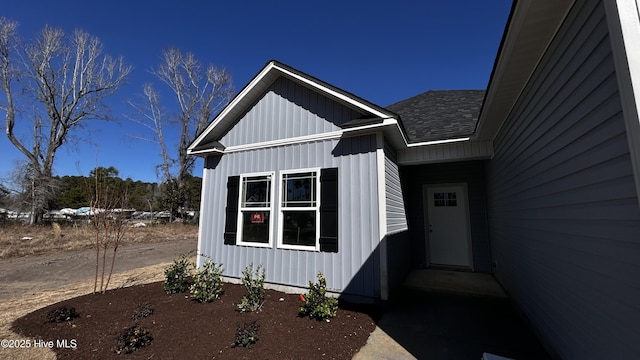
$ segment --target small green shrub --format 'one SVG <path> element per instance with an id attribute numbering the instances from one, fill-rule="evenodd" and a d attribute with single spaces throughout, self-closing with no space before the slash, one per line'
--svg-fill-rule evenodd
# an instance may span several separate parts
<path id="1" fill-rule="evenodd" d="M 236 333 L 235 340 L 233 347 L 245 347 L 250 349 L 259 339 L 258 332 L 259 334 L 259 327 L 256 323 L 256 321 L 251 322 L 243 324 L 238 326 Z"/>
<path id="2" fill-rule="evenodd" d="M 193 265 L 188 258 L 186 254 L 183 254 L 164 270 L 165 280 L 162 286 L 167 294 L 183 293 L 189 290 L 191 271 Z"/>
<path id="3" fill-rule="evenodd" d="M 137 320 L 141 318 L 147 317 L 153 314 L 154 310 L 154 308 L 148 303 L 140 303 L 139 305 L 138 303 L 136 310 L 132 316 L 132 320 Z"/>
<path id="4" fill-rule="evenodd" d="M 192 298 L 199 302 L 211 302 L 221 296 L 223 292 L 222 285 L 222 276 L 223 270 L 222 265 L 217 265 L 208 258 L 203 264 L 202 268 L 197 270 L 193 278 L 193 283 L 190 287 L 190 291 Z"/>
<path id="5" fill-rule="evenodd" d="M 139 326 L 140 325 L 136 325 L 126 329 L 118 338 L 115 346 L 114 352 L 118 354 L 129 354 L 141 348 L 141 347 L 149 345 L 153 339 L 148 330 Z"/>
<path id="6" fill-rule="evenodd" d="M 305 296 L 301 296 L 301 300 L 305 303 L 300 308 L 300 316 L 310 316 L 308 317 L 318 320 L 327 320 L 332 317 L 336 316 L 338 305 L 338 300 L 335 298 L 326 296 L 326 277 L 321 273 L 317 274 L 318 282 L 316 283 L 309 282 L 309 291 Z"/>
<path id="7" fill-rule="evenodd" d="M 243 270 L 242 284 L 248 292 L 248 295 L 243 297 L 240 304 L 237 305 L 239 312 L 251 312 L 259 310 L 264 302 L 265 293 L 264 286 L 265 276 L 266 276 L 264 268 L 260 265 L 256 268 L 255 275 L 253 269 L 253 263 Z"/>
<path id="8" fill-rule="evenodd" d="M 79 315 L 76 311 L 74 307 L 64 306 L 55 309 L 48 312 L 46 316 L 47 322 L 52 323 L 58 323 L 72 320 L 75 318 L 79 317 Z"/>

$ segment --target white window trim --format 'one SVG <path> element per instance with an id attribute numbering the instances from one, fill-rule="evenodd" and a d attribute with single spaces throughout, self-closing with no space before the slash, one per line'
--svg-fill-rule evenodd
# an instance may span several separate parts
<path id="1" fill-rule="evenodd" d="M 320 235 L 320 209 L 321 189 L 320 182 L 321 168 L 302 168 L 298 169 L 281 170 L 278 175 L 278 194 L 276 202 L 277 202 L 278 219 L 277 230 L 277 247 L 281 249 L 295 250 L 320 251 L 320 245 L 319 241 Z M 308 210 L 310 209 L 314 209 L 316 213 L 316 237 L 315 246 L 290 245 L 283 243 L 283 231 L 284 210 Z M 282 186 L 284 175 L 289 174 L 303 173 L 306 172 L 314 172 L 316 175 L 316 202 L 315 207 L 282 207 L 282 201 L 284 193 L 284 186 Z"/>
<path id="2" fill-rule="evenodd" d="M 275 209 L 274 204 L 277 199 L 274 199 L 275 191 L 275 184 L 277 180 L 274 171 L 263 172 L 240 174 L 239 186 L 240 186 L 238 198 L 237 232 L 237 239 L 236 244 L 242 246 L 269 248 L 273 246 L 273 225 L 275 213 Z M 242 223 L 243 211 L 252 211 L 250 210 L 263 211 L 270 210 L 269 223 L 269 239 L 268 243 L 246 242 L 242 240 Z M 243 201 L 243 180 L 249 177 L 255 177 L 258 176 L 271 176 L 269 207 L 242 207 Z"/>

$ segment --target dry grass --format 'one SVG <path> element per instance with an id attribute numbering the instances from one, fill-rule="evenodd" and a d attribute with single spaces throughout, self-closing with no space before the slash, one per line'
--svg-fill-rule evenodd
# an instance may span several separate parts
<path id="1" fill-rule="evenodd" d="M 69 251 L 89 249 L 93 246 L 93 231 L 90 225 L 84 224 L 76 227 L 70 226 L 63 226 L 58 229 L 51 226 L 35 226 L 9 224 L 0 226 L 0 259 L 41 254 L 60 251 Z M 198 226 L 186 224 L 165 224 L 136 228 L 130 227 L 121 244 L 154 243 L 176 240 L 197 238 Z"/>
<path id="2" fill-rule="evenodd" d="M 28 226 L 12 224 L 0 224 L 0 259 L 22 256 L 89 249 L 93 247 L 94 232 L 90 225 L 76 226 Z M 71 285 L 66 285 L 55 290 L 38 292 L 9 299 L 0 303 L 0 339 L 18 340 L 24 338 L 10 331 L 10 325 L 14 320 L 39 308 L 67 299 L 91 293 L 94 287 L 94 279 L 88 279 Z M 130 227 L 121 244 L 157 243 L 178 240 L 192 240 L 198 237 L 198 225 L 166 224 L 136 228 Z M 110 288 L 138 285 L 163 280 L 164 270 L 171 263 L 163 263 L 133 270 L 113 275 Z M 56 359 L 55 354 L 49 349 L 10 349 L 0 348 L 0 359 Z"/>
<path id="3" fill-rule="evenodd" d="M 65 286 L 57 290 L 43 292 L 37 295 L 30 295 L 18 298 L 10 299 L 0 303 L 0 339 L 9 339 L 16 340 L 25 338 L 10 331 L 10 325 L 14 320 L 35 310 L 58 302 L 67 299 L 91 293 L 93 289 L 93 280 L 88 280 L 68 286 Z M 171 264 L 169 263 L 163 263 L 143 268 L 137 269 L 114 275 L 112 280 L 116 287 L 120 287 L 137 285 L 164 280 L 164 268 Z M 32 348 L 28 349 L 8 349 L 0 348 L 0 359 L 24 359 L 47 360 L 56 358 L 55 354 L 50 350 L 41 348 L 37 349 Z"/>
<path id="4" fill-rule="evenodd" d="M 56 223 L 52 223 L 52 228 L 55 241 L 61 239 L 62 235 L 62 230 L 60 224 Z"/>

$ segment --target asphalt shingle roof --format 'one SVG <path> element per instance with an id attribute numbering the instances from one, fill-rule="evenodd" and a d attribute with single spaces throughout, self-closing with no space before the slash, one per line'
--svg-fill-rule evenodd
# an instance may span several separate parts
<path id="1" fill-rule="evenodd" d="M 485 90 L 441 90 L 435 91 L 431 90 L 391 105 L 385 108 L 399 115 L 410 143 L 449 139 L 470 136 L 474 131 L 485 94 Z"/>

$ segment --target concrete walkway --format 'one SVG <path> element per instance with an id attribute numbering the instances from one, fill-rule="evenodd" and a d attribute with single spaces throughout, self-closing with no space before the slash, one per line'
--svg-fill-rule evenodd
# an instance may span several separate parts
<path id="1" fill-rule="evenodd" d="M 355 360 L 384 359 L 394 360 L 415 359 L 481 359 L 484 353 L 515 359 L 549 359 L 548 355 L 515 309 L 511 301 L 490 274 L 483 274 L 447 272 L 428 270 L 422 270 L 409 274 L 402 288 L 394 293 L 386 311 L 366 344 L 354 358 Z"/>

